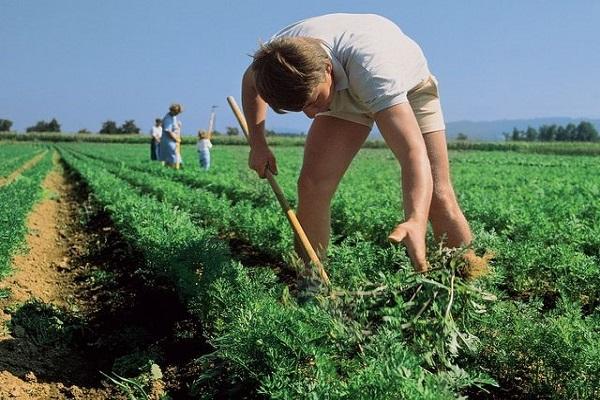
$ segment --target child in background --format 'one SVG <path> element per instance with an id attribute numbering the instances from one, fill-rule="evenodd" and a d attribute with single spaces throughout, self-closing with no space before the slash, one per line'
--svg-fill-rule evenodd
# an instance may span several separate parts
<path id="1" fill-rule="evenodd" d="M 198 138 L 197 147 L 199 158 L 200 168 L 206 171 L 208 171 L 210 167 L 210 149 L 212 148 L 212 144 L 210 140 L 210 136 L 207 132 L 203 130 L 198 130 Z"/>

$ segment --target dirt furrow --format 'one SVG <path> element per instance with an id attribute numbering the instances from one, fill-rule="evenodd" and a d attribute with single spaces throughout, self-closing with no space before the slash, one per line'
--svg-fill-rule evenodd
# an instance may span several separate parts
<path id="1" fill-rule="evenodd" d="M 75 315 L 84 305 L 77 297 L 78 285 L 76 281 L 79 272 L 70 263 L 74 253 L 85 239 L 78 235 L 76 216 L 77 205 L 73 198 L 73 189 L 66 179 L 55 157 L 55 166 L 42 183 L 46 195 L 34 208 L 28 218 L 27 250 L 13 258 L 14 273 L 0 282 L 0 289 L 8 290 L 9 297 L 0 301 L 0 399 L 115 399 L 120 397 L 111 387 L 102 387 L 97 370 L 91 370 L 85 354 L 65 339 L 67 315 L 62 310 L 67 310 Z M 30 167 L 42 157 L 42 153 L 20 168 Z"/>

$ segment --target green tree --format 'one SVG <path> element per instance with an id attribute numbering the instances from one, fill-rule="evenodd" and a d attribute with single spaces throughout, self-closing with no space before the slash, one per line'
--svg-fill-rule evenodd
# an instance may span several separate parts
<path id="1" fill-rule="evenodd" d="M 539 127 L 539 140 L 544 141 L 552 141 L 556 140 L 557 132 L 557 126 L 555 125 L 543 125 Z"/>
<path id="2" fill-rule="evenodd" d="M 468 140 L 468 136 L 465 134 L 461 132 L 457 134 L 456 139 L 456 140 L 461 141 L 466 141 Z"/>
<path id="3" fill-rule="evenodd" d="M 6 132 L 10 131 L 13 124 L 13 122 L 9 120 L 5 119 L 0 119 L 0 132 Z"/>
<path id="4" fill-rule="evenodd" d="M 538 131 L 530 126 L 529 125 L 527 129 L 525 132 L 525 140 L 528 141 L 534 141 L 538 140 Z"/>
<path id="5" fill-rule="evenodd" d="M 520 141 L 522 136 L 520 131 L 515 127 L 514 126 L 511 136 L 511 140 L 514 141 Z"/>
<path id="6" fill-rule="evenodd" d="M 127 134 L 139 134 L 141 129 L 137 127 L 134 121 L 135 120 L 128 120 L 123 123 L 123 125 L 119 128 L 120 133 Z"/>
<path id="7" fill-rule="evenodd" d="M 560 126 L 557 128 L 556 139 L 558 141 L 566 141 L 568 140 L 567 135 L 567 131 L 565 127 L 564 126 Z"/>
<path id="8" fill-rule="evenodd" d="M 43 121 L 39 121 L 33 126 L 26 128 L 26 132 L 60 132 L 61 130 L 60 124 L 58 122 L 54 117 L 50 122 Z"/>
<path id="9" fill-rule="evenodd" d="M 556 124 L 552 124 L 549 128 L 549 136 L 551 141 L 555 141 L 556 140 L 557 132 L 558 128 Z"/>
<path id="10" fill-rule="evenodd" d="M 119 133 L 119 129 L 114 121 L 110 120 L 106 120 L 102 125 L 102 127 L 99 132 L 101 134 L 117 134 Z"/>
<path id="11" fill-rule="evenodd" d="M 48 128 L 47 131 L 50 132 L 59 132 L 61 131 L 61 127 L 57 120 L 54 118 L 48 123 L 47 128 Z"/>
<path id="12" fill-rule="evenodd" d="M 47 125 L 48 124 L 44 121 L 39 121 L 34 125 L 26 128 L 26 132 L 44 132 Z"/>
<path id="13" fill-rule="evenodd" d="M 582 121 L 577 125 L 576 130 L 576 141 L 594 141 L 598 140 L 598 132 L 594 126 L 590 122 L 586 121 Z"/>
<path id="14" fill-rule="evenodd" d="M 239 136 L 240 133 L 238 128 L 236 127 L 232 127 L 228 126 L 227 128 L 226 126 L 226 135 L 231 136 Z"/>
<path id="15" fill-rule="evenodd" d="M 566 141 L 575 141 L 576 135 L 576 127 L 573 123 L 569 123 L 565 128 Z"/>

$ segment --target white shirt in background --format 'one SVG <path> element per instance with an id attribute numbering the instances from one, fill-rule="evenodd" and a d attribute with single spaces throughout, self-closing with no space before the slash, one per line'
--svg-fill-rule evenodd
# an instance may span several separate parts
<path id="1" fill-rule="evenodd" d="M 197 143 L 197 150 L 200 151 L 208 150 L 212 148 L 213 146 L 210 140 L 208 139 L 199 139 Z"/>
<path id="2" fill-rule="evenodd" d="M 160 141 L 162 134 L 162 127 L 160 126 L 153 126 L 151 132 L 152 137 L 157 141 Z"/>

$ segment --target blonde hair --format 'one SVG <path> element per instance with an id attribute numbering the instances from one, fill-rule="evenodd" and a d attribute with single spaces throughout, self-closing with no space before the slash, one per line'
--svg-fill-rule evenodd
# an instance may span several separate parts
<path id="1" fill-rule="evenodd" d="M 259 95 L 278 113 L 285 113 L 285 111 L 301 111 L 308 102 L 316 86 L 324 80 L 327 66 L 330 61 L 328 54 L 321 46 L 321 42 L 317 39 L 305 37 L 281 37 L 261 46 L 254 55 L 251 67 L 254 74 L 256 86 Z"/>
<path id="2" fill-rule="evenodd" d="M 172 103 L 169 108 L 169 112 L 170 111 L 178 113 L 181 113 L 183 110 L 183 108 L 181 104 L 177 103 Z"/>
<path id="3" fill-rule="evenodd" d="M 208 132 L 204 130 L 200 129 L 202 130 L 199 130 L 197 136 L 201 139 L 208 139 L 210 138 Z"/>

